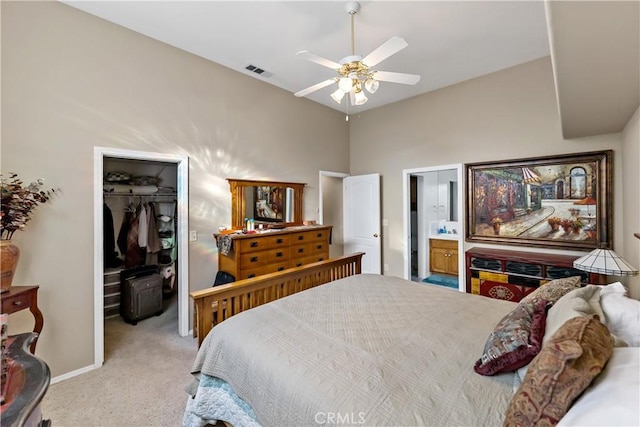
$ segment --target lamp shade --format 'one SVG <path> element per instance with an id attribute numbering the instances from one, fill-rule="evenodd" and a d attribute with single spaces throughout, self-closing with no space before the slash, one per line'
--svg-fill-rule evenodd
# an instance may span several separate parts
<path id="1" fill-rule="evenodd" d="M 596 249 L 582 257 L 577 259 L 573 263 L 574 268 L 593 273 L 616 276 L 634 276 L 638 274 L 638 270 L 630 265 L 619 255 L 612 250 L 604 249 Z"/>
<path id="2" fill-rule="evenodd" d="M 340 89 L 344 92 L 349 92 L 352 88 L 353 84 L 353 80 L 352 79 L 347 77 L 342 77 L 344 78 L 340 78 L 338 83 L 339 89 Z"/>
<path id="3" fill-rule="evenodd" d="M 332 99 L 337 103 L 340 104 L 345 94 L 346 93 L 339 88 L 336 91 L 331 94 Z"/>

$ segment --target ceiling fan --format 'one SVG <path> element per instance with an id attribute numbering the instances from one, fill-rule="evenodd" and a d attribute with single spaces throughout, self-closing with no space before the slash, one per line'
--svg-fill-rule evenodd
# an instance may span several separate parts
<path id="1" fill-rule="evenodd" d="M 381 82 L 387 82 L 414 85 L 420 80 L 420 75 L 375 70 L 371 68 L 409 45 L 403 38 L 395 36 L 390 39 L 364 57 L 355 54 L 354 43 L 354 15 L 361 9 L 358 2 L 351 1 L 346 3 L 346 11 L 350 14 L 351 26 L 351 55 L 342 58 L 338 63 L 307 51 L 301 51 L 296 54 L 310 61 L 334 70 L 339 74 L 337 76 L 311 86 L 295 93 L 295 97 L 302 97 L 335 83 L 339 84 L 338 88 L 331 95 L 332 99 L 339 104 L 348 92 L 352 105 L 362 105 L 368 101 L 363 88 L 372 94 L 376 92 Z"/>

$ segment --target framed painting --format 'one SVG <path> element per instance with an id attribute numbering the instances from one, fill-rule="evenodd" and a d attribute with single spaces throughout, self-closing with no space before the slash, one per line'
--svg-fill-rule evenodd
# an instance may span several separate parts
<path id="1" fill-rule="evenodd" d="M 589 250 L 600 247 L 611 248 L 613 232 L 612 227 L 613 214 L 612 195 L 612 150 L 493 162 L 466 164 L 467 206 L 466 241 L 543 247 L 560 249 Z"/>

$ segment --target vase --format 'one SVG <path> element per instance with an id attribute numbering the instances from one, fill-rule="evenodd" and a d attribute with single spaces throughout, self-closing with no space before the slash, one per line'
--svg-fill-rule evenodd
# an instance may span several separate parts
<path id="1" fill-rule="evenodd" d="M 8 291 L 11 286 L 15 271 L 18 263 L 20 252 L 18 247 L 11 242 L 11 240 L 0 240 L 0 292 Z"/>

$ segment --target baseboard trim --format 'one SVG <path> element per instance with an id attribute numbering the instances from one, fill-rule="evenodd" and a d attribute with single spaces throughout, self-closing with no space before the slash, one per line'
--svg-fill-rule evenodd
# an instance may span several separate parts
<path id="1" fill-rule="evenodd" d="M 50 384 L 54 384 L 74 377 L 91 371 L 99 368 L 101 366 L 91 365 L 86 367 L 75 370 L 58 376 L 52 378 Z"/>

